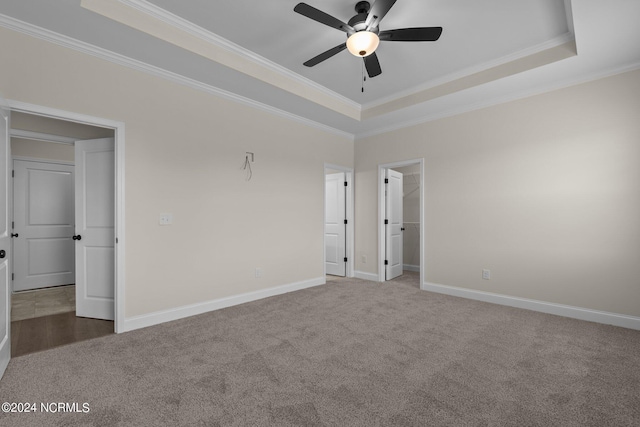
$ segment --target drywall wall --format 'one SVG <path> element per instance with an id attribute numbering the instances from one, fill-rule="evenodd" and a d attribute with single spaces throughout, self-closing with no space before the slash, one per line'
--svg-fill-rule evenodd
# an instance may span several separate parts
<path id="1" fill-rule="evenodd" d="M 13 112 L 11 116 L 11 129 L 72 138 L 79 140 L 113 137 L 113 130 L 78 123 L 19 112 Z M 74 161 L 74 147 L 70 145 L 15 137 L 11 137 L 11 152 L 13 156 L 19 156 L 53 160 Z"/>
<path id="2" fill-rule="evenodd" d="M 425 252 L 426 282 L 635 316 L 640 316 L 640 160 L 640 71 L 633 71 L 560 90 L 356 141 L 356 270 L 377 275 L 377 164 L 417 158 L 425 158 Z M 492 269 L 492 280 L 481 280 L 482 268 Z M 362 255 L 366 255 L 369 262 L 362 265 Z"/>
<path id="3" fill-rule="evenodd" d="M 85 139 L 93 139 L 111 137 L 113 136 L 113 130 L 94 126 L 46 117 L 18 112 L 13 112 L 11 118 L 11 125 L 12 129 L 17 129 L 40 133 L 74 138 L 78 140 Z"/>
<path id="4" fill-rule="evenodd" d="M 0 56 L 0 92 L 8 99 L 124 122 L 126 127 L 125 167 L 126 171 L 126 269 L 125 314 L 126 318 L 323 277 L 323 240 L 324 162 L 353 168 L 353 141 L 263 111 L 255 109 L 12 31 L 0 28 L 0 38 L 6 48 Z M 254 151 L 253 178 L 248 182 L 243 167 L 246 151 Z M 173 226 L 158 226 L 159 213 L 173 213 Z M 262 268 L 262 277 L 255 278 L 255 268 Z"/>
<path id="5" fill-rule="evenodd" d="M 11 140 L 11 152 L 12 156 L 17 156 L 51 160 L 66 161 L 74 162 L 74 147 L 70 145 L 46 142 L 12 137 Z"/>

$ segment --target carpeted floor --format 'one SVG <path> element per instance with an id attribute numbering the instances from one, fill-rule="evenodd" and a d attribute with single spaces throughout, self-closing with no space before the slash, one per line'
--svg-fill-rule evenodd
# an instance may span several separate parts
<path id="1" fill-rule="evenodd" d="M 89 413 L 0 413 L 0 426 L 179 426 L 260 426 L 265 425 L 338 426 L 640 426 L 640 332 L 425 292 L 403 282 L 376 283 L 354 279 L 337 279 L 320 286 L 119 335 L 113 335 L 12 359 L 0 386 L 0 401 L 42 404 L 54 402 L 88 404 Z"/>

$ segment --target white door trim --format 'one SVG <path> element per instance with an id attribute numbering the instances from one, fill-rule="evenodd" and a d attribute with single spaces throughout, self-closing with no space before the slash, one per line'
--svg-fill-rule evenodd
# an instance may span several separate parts
<path id="1" fill-rule="evenodd" d="M 1 294 L 0 299 L 1 303 L 0 310 L 5 315 L 0 320 L 0 365 L 0 379 L 2 378 L 11 359 L 11 273 L 13 252 L 10 233 L 11 229 L 9 224 L 12 210 L 12 194 L 13 188 L 9 171 L 12 166 L 10 157 L 11 153 L 10 137 L 8 135 L 11 123 L 11 114 L 5 99 L 0 95 L 0 121 L 4 126 L 0 134 L 0 138 L 3 142 L 0 152 L 0 167 L 0 172 L 5 181 L 2 183 L 5 198 L 1 213 L 4 217 L 1 222 L 0 227 L 0 248 L 9 254 L 0 263 L 0 274 L 5 276 L 0 278 L 0 282 L 4 279 L 4 289 L 0 289 Z"/>
<path id="2" fill-rule="evenodd" d="M 7 100 L 10 110 L 70 121 L 114 130 L 115 149 L 115 232 L 117 243 L 115 247 L 115 285 L 114 296 L 115 300 L 114 327 L 116 333 L 124 332 L 125 316 L 125 250 L 126 246 L 125 233 L 125 124 L 121 122 L 47 107 L 11 100 Z"/>
<path id="3" fill-rule="evenodd" d="M 323 232 L 323 277 L 326 277 L 326 263 L 325 250 L 326 244 L 324 236 L 324 229 L 326 208 L 325 204 L 326 184 L 325 176 L 328 170 L 334 170 L 344 172 L 347 184 L 346 193 L 346 213 L 347 217 L 346 238 L 346 255 L 347 259 L 346 270 L 346 277 L 354 277 L 354 252 L 354 181 L 353 177 L 354 169 L 333 164 L 325 163 L 323 173 L 323 224 L 322 228 Z"/>
<path id="4" fill-rule="evenodd" d="M 426 273 L 425 268 L 425 248 L 424 229 L 425 225 L 424 210 L 424 184 L 425 180 L 424 175 L 424 158 L 415 159 L 397 162 L 381 164 L 378 165 L 378 205 L 379 209 L 378 214 L 378 282 L 385 282 L 385 267 L 384 262 L 386 242 L 386 236 L 384 224 L 385 214 L 385 186 L 384 182 L 385 176 L 385 170 L 391 168 L 397 168 L 416 164 L 420 164 L 420 188 L 419 192 L 420 196 L 420 230 L 419 234 L 420 244 L 420 289 L 425 289 L 424 285 Z"/>
<path id="5" fill-rule="evenodd" d="M 75 161 L 69 161 L 50 159 L 33 157 L 25 156 L 12 156 L 12 161 L 16 160 L 23 161 L 43 163 L 51 164 L 55 164 L 68 165 L 75 166 Z"/>

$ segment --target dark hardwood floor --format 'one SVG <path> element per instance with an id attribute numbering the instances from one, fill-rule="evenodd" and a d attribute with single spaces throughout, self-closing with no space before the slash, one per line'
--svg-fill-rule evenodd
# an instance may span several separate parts
<path id="1" fill-rule="evenodd" d="M 57 314 L 11 322 L 11 356 L 15 357 L 60 346 L 103 336 L 114 333 L 114 322 L 102 320 L 76 317 L 75 311 Z"/>

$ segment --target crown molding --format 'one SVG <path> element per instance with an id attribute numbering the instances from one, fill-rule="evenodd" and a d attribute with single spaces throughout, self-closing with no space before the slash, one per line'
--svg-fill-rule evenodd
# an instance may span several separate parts
<path id="1" fill-rule="evenodd" d="M 235 54 L 278 74 L 288 79 L 294 80 L 302 84 L 317 90 L 346 104 L 359 111 L 361 110 L 361 105 L 354 101 L 311 80 L 257 54 L 191 22 L 145 0 L 119 0 L 120 2 L 141 12 L 149 15 L 157 19 L 203 40 Z"/>
<path id="2" fill-rule="evenodd" d="M 401 92 L 392 95 L 363 105 L 362 108 L 363 116 L 370 110 L 388 103 L 411 97 L 418 94 L 448 83 L 456 81 L 490 69 L 505 65 L 523 58 L 530 56 L 558 47 L 575 40 L 574 34 L 570 31 L 559 36 L 534 46 L 529 47 L 499 58 L 479 64 L 468 67 L 434 80 L 429 81 Z"/>
<path id="3" fill-rule="evenodd" d="M 220 44 L 220 38 L 170 13 L 143 3 L 130 4 L 119 0 L 80 0 L 80 6 L 99 15 L 127 26 L 212 61 L 310 101 L 355 120 L 361 120 L 361 107 L 352 101 L 345 102 L 332 94 L 328 94 L 326 88 L 318 89 L 298 79 L 290 78 L 271 68 L 267 68 L 262 64 L 246 56 L 237 54 L 235 50 L 230 50 L 230 43 Z"/>
<path id="4" fill-rule="evenodd" d="M 364 132 L 360 132 L 355 135 L 355 139 L 359 140 L 386 133 L 461 114 L 530 97 L 597 80 L 632 71 L 640 69 L 640 62 L 636 62 L 631 64 L 615 67 L 606 70 L 602 70 L 577 77 L 573 77 L 541 87 L 504 96 L 488 99 L 482 102 L 473 103 L 432 114 L 428 114 L 420 118 L 398 122 L 392 125 L 381 127 Z"/>
<path id="5" fill-rule="evenodd" d="M 366 115 L 367 111 L 384 104 L 415 95 L 419 93 L 456 80 L 502 65 L 557 47 L 569 42 L 575 42 L 575 35 L 573 14 L 572 7 L 572 0 L 563 0 L 568 31 L 559 36 L 534 46 L 520 50 L 508 55 L 480 64 L 475 65 L 414 87 L 378 100 L 362 105 L 362 116 Z"/>
<path id="6" fill-rule="evenodd" d="M 225 90 L 137 60 L 125 56 L 31 24 L 5 15 L 0 14 L 0 26 L 35 38 L 67 48 L 141 72 L 146 73 L 185 86 L 264 111 L 269 113 L 295 121 L 320 130 L 352 140 L 355 135 L 271 106 Z"/>

